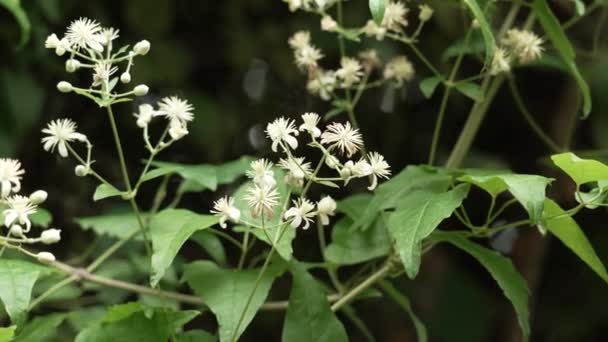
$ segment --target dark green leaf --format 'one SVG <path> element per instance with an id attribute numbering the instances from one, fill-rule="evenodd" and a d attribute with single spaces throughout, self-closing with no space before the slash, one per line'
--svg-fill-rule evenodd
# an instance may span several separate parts
<path id="1" fill-rule="evenodd" d="M 226 253 L 220 238 L 216 235 L 208 231 L 200 231 L 195 233 L 191 236 L 191 240 L 195 241 L 197 243 L 212 257 L 215 262 L 222 266 L 228 265 Z"/>
<path id="2" fill-rule="evenodd" d="M 92 229 L 97 235 L 105 235 L 121 239 L 129 236 L 139 229 L 137 218 L 133 213 L 122 213 L 120 214 L 109 214 L 102 216 L 76 218 L 74 221 L 80 225 L 84 230 Z"/>
<path id="3" fill-rule="evenodd" d="M 66 318 L 66 314 L 52 314 L 46 316 L 38 317 L 27 323 L 20 331 L 18 336 L 12 341 L 17 342 L 49 342 L 57 339 L 57 329 Z"/>
<path id="4" fill-rule="evenodd" d="M 110 323 L 115 322 L 126 319 L 135 313 L 140 312 L 144 309 L 142 303 L 138 302 L 131 302 L 123 304 L 115 305 L 109 308 L 102 320 L 102 322 L 106 323 Z"/>
<path id="5" fill-rule="evenodd" d="M 332 241 L 327 247 L 325 251 L 325 256 L 326 260 L 339 265 L 350 265 L 360 263 L 386 255 L 391 251 L 391 241 L 386 227 L 385 220 L 381 216 L 369 229 L 362 231 L 363 230 L 353 228 L 353 219 L 346 217 L 336 223 L 332 229 Z"/>

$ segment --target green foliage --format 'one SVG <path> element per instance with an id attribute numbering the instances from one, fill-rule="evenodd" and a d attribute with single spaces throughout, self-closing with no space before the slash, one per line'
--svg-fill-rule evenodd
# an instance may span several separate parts
<path id="1" fill-rule="evenodd" d="M 466 252 L 475 258 L 483 267 L 487 269 L 504 293 L 506 297 L 510 300 L 514 307 L 518 317 L 518 321 L 523 333 L 525 341 L 529 336 L 530 332 L 528 302 L 529 291 L 525 281 L 515 268 L 510 260 L 489 249 L 485 248 L 480 245 L 475 243 L 458 233 L 436 232 L 433 236 L 433 240 L 447 242 Z"/>
<path id="2" fill-rule="evenodd" d="M 302 265 L 292 260 L 289 267 L 293 277 L 293 283 L 283 329 L 282 336 L 282 341 L 289 342 L 345 342 L 349 340 L 344 327 L 332 311 L 326 297 L 325 292 L 322 287 L 306 270 Z"/>
<path id="3" fill-rule="evenodd" d="M 462 0 L 467 6 L 473 16 L 477 21 L 481 30 L 485 46 L 486 53 L 485 60 L 485 65 L 490 65 L 494 53 L 494 49 L 496 45 L 494 35 L 486 17 L 484 13 L 480 7 L 477 0 Z"/>
<path id="4" fill-rule="evenodd" d="M 122 194 L 124 193 L 114 187 L 106 184 L 102 184 L 97 187 L 93 196 L 93 200 L 96 201 L 112 197 L 120 196 L 124 195 Z"/>
<path id="5" fill-rule="evenodd" d="M 447 192 L 435 192 L 424 190 L 412 192 L 402 197 L 395 210 L 388 219 L 388 229 L 396 243 L 396 247 L 407 274 L 411 278 L 415 278 L 420 266 L 423 240 L 429 236 L 443 220 L 451 216 L 454 211 L 459 207 L 469 192 L 469 185 L 460 185 Z"/>
<path id="6" fill-rule="evenodd" d="M 228 263 L 225 249 L 219 237 L 211 232 L 205 231 L 198 231 L 191 236 L 191 240 L 198 244 L 212 257 L 215 262 L 221 266 L 226 266 Z"/>
<path id="7" fill-rule="evenodd" d="M 370 12 L 374 21 L 377 23 L 375 24 L 381 25 L 383 20 L 386 7 L 388 0 L 369 0 L 369 6 Z"/>
<path id="8" fill-rule="evenodd" d="M 97 235 L 105 235 L 116 238 L 122 239 L 132 235 L 133 233 L 139 229 L 138 226 L 137 217 L 132 213 L 122 213 L 118 214 L 108 214 L 101 216 L 86 217 L 80 218 L 75 218 L 75 222 L 79 224 L 84 230 L 92 229 Z"/>
<path id="9" fill-rule="evenodd" d="M 479 85 L 473 82 L 468 81 L 466 82 L 460 82 L 455 84 L 454 88 L 462 94 L 476 102 L 480 102 L 484 100 L 484 94 Z"/>
<path id="10" fill-rule="evenodd" d="M 430 77 L 426 78 L 420 82 L 419 86 L 421 91 L 426 98 L 431 98 L 437 87 L 437 86 L 443 82 L 443 78 L 436 76 L 432 76 L 434 77 Z"/>
<path id="11" fill-rule="evenodd" d="M 580 158 L 573 153 L 569 152 L 555 155 L 554 154 L 551 158 L 555 164 L 557 166 L 570 176 L 578 186 L 588 183 L 598 181 L 608 180 L 608 166 L 598 161 L 590 159 L 584 159 Z"/>
<path id="12" fill-rule="evenodd" d="M 328 261 L 340 265 L 350 265 L 365 262 L 389 254 L 391 247 L 391 243 L 385 222 L 386 218 L 382 216 L 365 231 L 353 227 L 354 220 L 350 218 L 343 218 L 334 225 L 332 229 L 332 242 L 327 247 L 325 251 L 325 256 Z"/>
<path id="13" fill-rule="evenodd" d="M 9 327 L 4 327 L 0 328 L 0 342 L 8 342 L 12 340 L 13 338 L 16 327 L 17 326 L 11 326 Z"/>
<path id="14" fill-rule="evenodd" d="M 190 211 L 181 209 L 169 209 L 159 213 L 152 218 L 150 224 L 150 234 L 153 252 L 151 263 L 152 270 L 151 281 L 152 286 L 156 286 L 172 263 L 179 250 L 185 242 L 194 232 L 211 227 L 218 222 L 217 217 L 208 215 L 200 215 Z"/>
<path id="15" fill-rule="evenodd" d="M 241 270 L 222 269 L 209 261 L 197 261 L 185 266 L 184 278 L 197 294 L 216 316 L 219 324 L 219 337 L 221 342 L 237 339 L 241 335 L 265 300 L 275 278 L 284 272 L 285 267 L 283 263 L 272 264 L 258 280 L 259 269 Z M 244 312 L 241 325 L 239 319 Z M 252 294 L 251 300 L 248 306 L 248 299 Z M 239 324 L 239 330 L 235 332 Z"/>
<path id="16" fill-rule="evenodd" d="M 177 342 L 214 342 L 218 341 L 216 337 L 202 330 L 193 330 L 191 331 L 185 332 L 181 334 L 177 335 Z"/>
<path id="17" fill-rule="evenodd" d="M 30 40 L 31 24 L 27 15 L 21 5 L 21 0 L 0 0 L 0 6 L 3 7 L 11 13 L 16 21 L 19 27 L 21 32 L 21 36 L 18 44 L 18 48 L 21 48 Z"/>
<path id="18" fill-rule="evenodd" d="M 37 317 L 20 329 L 18 334 L 13 341 L 16 342 L 50 342 L 56 340 L 57 332 L 58 327 L 62 324 L 67 315 L 59 313 L 60 314 L 53 314 Z"/>

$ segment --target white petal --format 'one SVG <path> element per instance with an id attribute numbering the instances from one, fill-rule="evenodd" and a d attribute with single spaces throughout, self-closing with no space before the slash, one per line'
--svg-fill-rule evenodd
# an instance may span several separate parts
<path id="1" fill-rule="evenodd" d="M 64 158 L 68 157 L 68 151 L 66 145 L 62 140 L 58 145 L 58 151 L 61 157 L 62 156 Z"/>

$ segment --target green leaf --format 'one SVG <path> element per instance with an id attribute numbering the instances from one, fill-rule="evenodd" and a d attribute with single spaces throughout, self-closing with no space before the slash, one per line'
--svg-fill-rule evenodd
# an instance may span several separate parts
<path id="1" fill-rule="evenodd" d="M 109 185 L 105 184 L 102 184 L 97 187 L 93 196 L 93 200 L 95 201 L 99 201 L 99 200 L 111 197 L 122 196 L 123 192 Z"/>
<path id="2" fill-rule="evenodd" d="M 535 0 L 533 3 L 533 9 L 551 42 L 564 60 L 575 79 L 579 87 L 580 92 L 583 97 L 583 118 L 585 118 L 590 114 L 592 107 L 592 103 L 589 85 L 583 78 L 575 62 L 575 52 L 559 21 L 554 15 L 549 6 L 546 0 Z"/>
<path id="3" fill-rule="evenodd" d="M 459 185 L 450 191 L 441 193 L 424 190 L 412 192 L 401 199 L 394 213 L 389 216 L 388 227 L 390 233 L 396 243 L 396 247 L 407 274 L 412 279 L 416 277 L 420 266 L 422 250 L 422 241 L 430 235 L 444 219 L 448 218 L 461 204 L 469 192 L 469 185 Z"/>
<path id="4" fill-rule="evenodd" d="M 197 295 L 201 297 L 204 302 L 216 316 L 219 326 L 219 333 L 220 341 L 232 341 L 234 336 L 237 340 L 252 320 L 258 310 L 265 301 L 275 278 L 284 272 L 284 264 L 271 264 L 259 280 L 257 289 L 255 285 L 260 269 L 240 270 L 222 269 L 209 261 L 196 261 L 185 266 L 184 278 Z M 238 330 L 235 335 L 236 326 L 250 296 L 255 287 L 252 298 Z"/>
<path id="5" fill-rule="evenodd" d="M 12 342 L 47 342 L 56 341 L 58 327 L 65 320 L 66 316 L 65 314 L 50 314 L 42 317 L 38 317 L 27 323 L 20 331 L 18 336 Z"/>
<path id="6" fill-rule="evenodd" d="M 511 174 L 493 174 L 477 175 L 473 173 L 462 176 L 457 180 L 473 184 L 488 192 L 493 198 L 504 191 L 508 190 L 527 211 L 531 220 L 536 224 L 541 221 L 547 185 L 553 180 L 541 176 L 533 175 Z"/>
<path id="7" fill-rule="evenodd" d="M 16 327 L 17 326 L 11 326 L 9 327 L 4 327 L 0 328 L 0 342 L 8 342 L 12 340 L 13 338 Z"/>
<path id="8" fill-rule="evenodd" d="M 342 200 L 337 203 L 337 211 L 343 213 L 350 218 L 355 221 L 361 218 L 365 210 L 369 204 L 373 197 L 371 193 L 360 193 L 348 197 Z"/>
<path id="9" fill-rule="evenodd" d="M 121 304 L 112 306 L 105 315 L 101 321 L 105 323 L 110 323 L 115 322 L 126 319 L 135 313 L 140 312 L 144 309 L 142 303 L 138 302 L 128 302 L 130 303 Z"/>
<path id="10" fill-rule="evenodd" d="M 177 336 L 177 342 L 216 342 L 218 338 L 214 336 L 205 331 L 201 330 L 191 330 L 178 335 Z"/>
<path id="11" fill-rule="evenodd" d="M 471 12 L 473 16 L 479 24 L 482 34 L 485 46 L 486 53 L 485 62 L 486 66 L 490 65 L 493 58 L 494 50 L 496 45 L 494 36 L 491 27 L 486 19 L 486 18 L 477 1 L 478 0 L 463 0 Z"/>
<path id="12" fill-rule="evenodd" d="M 176 173 L 177 168 L 165 167 L 161 167 L 149 171 L 143 176 L 141 181 L 142 183 L 148 181 L 170 174 L 172 174 Z"/>
<path id="13" fill-rule="evenodd" d="M 369 6 L 370 12 L 374 21 L 375 21 L 377 25 L 381 25 L 383 21 L 385 10 L 387 4 L 387 0 L 369 0 Z"/>
<path id="14" fill-rule="evenodd" d="M 225 249 L 220 238 L 216 235 L 208 231 L 199 231 L 192 235 L 191 239 L 201 246 L 213 259 L 217 263 L 222 266 L 228 265 L 228 263 Z"/>
<path id="15" fill-rule="evenodd" d="M 86 230 L 91 229 L 98 235 L 105 235 L 116 238 L 121 239 L 125 238 L 133 234 L 137 230 L 139 230 L 139 226 L 136 215 L 130 213 L 122 213 L 118 214 L 109 214 L 102 216 L 76 218 L 73 220 Z"/>
<path id="16" fill-rule="evenodd" d="M 522 330 L 525 341 L 529 337 L 530 331 L 529 320 L 528 301 L 529 291 L 525 281 L 509 259 L 502 256 L 496 252 L 486 248 L 467 239 L 458 233 L 442 232 L 437 232 L 433 234 L 433 240 L 447 242 L 470 254 L 488 271 L 495 280 L 506 296 L 511 302 L 517 314 L 519 324 Z"/>
<path id="17" fill-rule="evenodd" d="M 21 34 L 20 40 L 18 44 L 18 48 L 21 48 L 30 40 L 31 24 L 26 13 L 21 6 L 20 0 L 0 0 L 0 6 L 5 8 L 12 14 L 20 28 Z"/>
<path id="18" fill-rule="evenodd" d="M 38 208 L 36 212 L 36 213 L 33 214 L 29 216 L 30 219 L 33 225 L 39 226 L 47 229 L 52 221 L 52 217 L 51 213 L 47 210 L 43 208 Z"/>
<path id="19" fill-rule="evenodd" d="M 369 227 L 383 210 L 391 209 L 396 207 L 402 197 L 417 189 L 426 189 L 433 191 L 441 192 L 447 190 L 452 178 L 449 174 L 443 173 L 436 170 L 418 166 L 409 166 L 389 180 L 381 184 L 375 191 L 373 198 L 360 217 L 355 220 L 354 227 L 365 228 Z"/>
<path id="20" fill-rule="evenodd" d="M 325 256 L 326 260 L 339 265 L 350 265 L 363 262 L 387 255 L 391 249 L 391 242 L 384 219 L 380 218 L 368 229 L 364 231 L 352 228 L 354 222 L 351 218 L 345 217 L 336 223 L 332 230 L 332 241 L 327 247 L 325 251 Z"/>
<path id="21" fill-rule="evenodd" d="M 328 302 L 324 289 L 306 270 L 302 265 L 292 260 L 290 264 L 290 270 L 293 276 L 293 283 L 286 315 L 282 335 L 282 341 L 289 342 L 333 342 L 348 341 L 348 337 L 344 327 L 332 311 Z"/>
<path id="22" fill-rule="evenodd" d="M 433 77 L 426 78 L 420 82 L 419 86 L 421 91 L 426 98 L 431 98 L 436 88 L 443 80 L 442 78 L 437 76 L 433 76 Z"/>
<path id="23" fill-rule="evenodd" d="M 477 102 L 480 102 L 484 100 L 484 94 L 479 85 L 473 82 L 468 81 L 466 82 L 460 82 L 455 84 L 453 87 L 464 95 Z"/>
<path id="24" fill-rule="evenodd" d="M 555 165 L 569 175 L 574 181 L 579 186 L 586 183 L 604 180 L 608 180 L 608 166 L 598 161 L 590 159 L 583 159 L 570 152 L 558 154 L 551 157 Z"/>
<path id="25" fill-rule="evenodd" d="M 153 287 L 156 286 L 172 263 L 179 250 L 185 242 L 194 232 L 211 227 L 218 222 L 217 217 L 210 215 L 202 215 L 183 209 L 168 209 L 161 212 L 154 216 L 150 222 L 149 232 L 152 243 L 153 254 L 151 262 L 152 272 L 150 283 Z"/>
<path id="26" fill-rule="evenodd" d="M 582 260 L 601 278 L 608 283 L 608 274 L 604 265 L 596 253 L 592 245 L 574 219 L 571 217 L 552 200 L 548 199 L 545 202 L 545 207 L 544 216 L 545 220 L 544 227 L 553 234 Z"/>
<path id="27" fill-rule="evenodd" d="M 19 325 L 24 321 L 31 297 L 32 289 L 37 279 L 41 276 L 53 272 L 49 268 L 21 260 L 0 258 L 0 298 L 4 304 L 6 311 L 14 324 Z"/>

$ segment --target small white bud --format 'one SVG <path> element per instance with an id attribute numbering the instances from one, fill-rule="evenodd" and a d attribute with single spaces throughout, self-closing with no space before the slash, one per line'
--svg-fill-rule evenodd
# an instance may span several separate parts
<path id="1" fill-rule="evenodd" d="M 122 83 L 126 84 L 131 82 L 131 77 L 130 73 L 126 72 L 125 72 L 121 74 L 120 79 Z"/>
<path id="2" fill-rule="evenodd" d="M 48 263 L 52 262 L 56 260 L 54 255 L 52 253 L 48 252 L 40 252 L 36 254 L 36 257 L 39 262 Z"/>
<path id="3" fill-rule="evenodd" d="M 138 96 L 144 96 L 148 93 L 149 89 L 148 86 L 142 84 L 137 86 L 133 89 L 135 95 Z"/>
<path id="4" fill-rule="evenodd" d="M 146 40 L 142 40 L 135 45 L 133 49 L 134 52 L 139 55 L 146 55 L 149 51 L 151 46 L 150 42 Z"/>
<path id="5" fill-rule="evenodd" d="M 32 204 L 37 205 L 41 204 L 47 200 L 48 194 L 46 191 L 42 190 L 37 190 L 39 191 L 36 191 L 29 196 L 29 199 Z"/>
<path id="6" fill-rule="evenodd" d="M 41 242 L 45 244 L 53 244 L 59 242 L 61 239 L 61 235 L 60 237 L 61 230 L 57 229 L 50 229 L 43 231 L 40 237 Z"/>
<path id="7" fill-rule="evenodd" d="M 76 176 L 81 177 L 83 177 L 87 175 L 89 171 L 88 168 L 83 165 L 79 165 L 75 167 L 75 172 Z"/>
<path id="8" fill-rule="evenodd" d="M 57 84 L 57 88 L 60 92 L 67 93 L 71 92 L 73 90 L 73 86 L 68 82 L 64 81 L 62 81 Z"/>
<path id="9" fill-rule="evenodd" d="M 9 232 L 11 236 L 18 237 L 20 238 L 24 236 L 22 227 L 20 225 L 14 224 L 16 225 L 12 225 Z"/>
<path id="10" fill-rule="evenodd" d="M 71 73 L 74 72 L 79 69 L 81 65 L 80 61 L 79 61 L 75 59 L 68 59 L 66 62 L 65 69 L 66 67 L 66 71 Z"/>
<path id="11" fill-rule="evenodd" d="M 335 169 L 337 169 L 339 165 L 338 166 L 339 161 L 338 160 L 335 156 L 331 155 L 328 155 L 325 160 L 326 165 L 330 168 Z"/>
<path id="12" fill-rule="evenodd" d="M 429 6 L 425 4 L 424 5 L 420 5 L 419 8 L 420 12 L 419 13 L 419 20 L 423 22 L 429 21 L 434 12 L 432 8 Z"/>
<path id="13" fill-rule="evenodd" d="M 336 31 L 339 27 L 337 22 L 331 17 L 327 15 L 321 19 L 321 26 L 322 30 L 331 32 L 332 31 Z"/>

